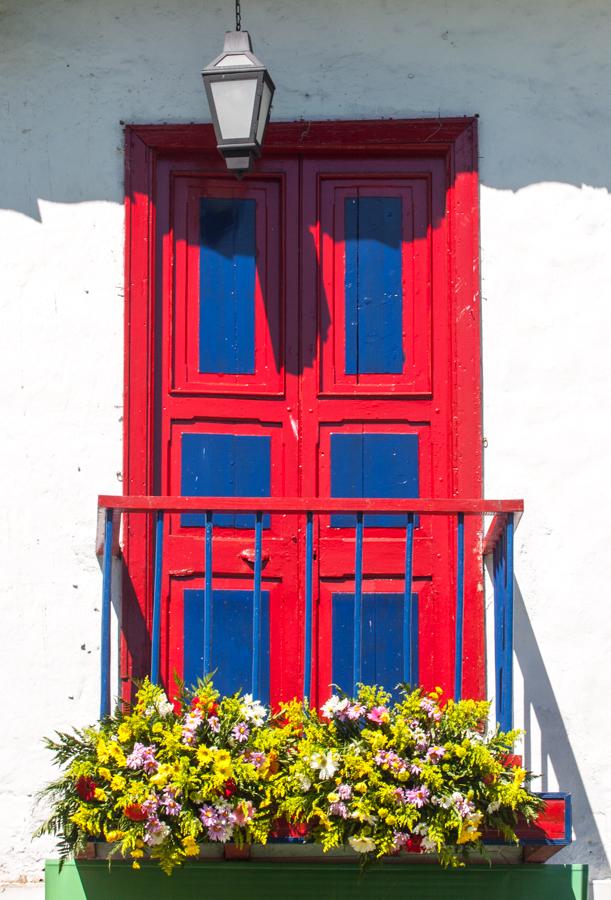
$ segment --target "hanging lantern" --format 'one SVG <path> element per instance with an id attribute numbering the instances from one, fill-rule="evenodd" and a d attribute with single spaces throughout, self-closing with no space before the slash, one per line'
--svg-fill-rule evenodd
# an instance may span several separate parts
<path id="1" fill-rule="evenodd" d="M 217 140 L 217 146 L 229 169 L 239 176 L 251 168 L 254 159 L 260 155 L 265 130 L 269 117 L 274 90 L 274 84 L 265 66 L 253 53 L 249 33 L 241 30 L 239 4 L 236 3 L 236 31 L 226 32 L 223 52 L 208 65 L 202 73 Z"/>

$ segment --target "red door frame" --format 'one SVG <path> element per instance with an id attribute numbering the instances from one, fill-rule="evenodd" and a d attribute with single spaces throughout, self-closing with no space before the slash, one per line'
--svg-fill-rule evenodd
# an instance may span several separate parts
<path id="1" fill-rule="evenodd" d="M 336 157 L 423 155 L 443 160 L 447 174 L 446 219 L 450 251 L 447 257 L 448 283 L 451 287 L 450 323 L 454 376 L 452 389 L 453 449 L 453 496 L 473 499 L 482 496 L 482 451 L 478 180 L 477 169 L 477 119 L 468 117 L 450 119 L 271 123 L 266 134 L 264 156 Z M 153 441 L 155 430 L 154 391 L 155 326 L 160 250 L 157 234 L 157 217 L 164 218 L 167 198 L 155 196 L 159 168 L 176 160 L 197 157 L 206 162 L 207 169 L 223 170 L 211 125 L 131 125 L 126 127 L 126 175 L 124 451 L 123 484 L 127 495 L 155 495 Z M 151 572 L 150 568 L 152 529 L 131 518 L 125 531 L 126 578 L 124 584 L 124 635 L 121 670 L 125 676 L 144 675 L 152 610 Z M 464 691 L 466 696 L 483 696 L 485 686 L 483 623 L 483 594 L 479 554 L 466 559 L 466 582 L 478 585 L 465 611 L 465 647 L 471 647 L 476 659 L 466 660 Z M 460 360 L 470 360 L 469 366 L 458 365 Z"/>

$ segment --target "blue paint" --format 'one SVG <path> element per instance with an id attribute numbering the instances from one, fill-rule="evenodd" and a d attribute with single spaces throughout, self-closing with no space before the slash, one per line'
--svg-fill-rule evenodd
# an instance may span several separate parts
<path id="1" fill-rule="evenodd" d="M 331 435 L 331 496 L 341 498 L 414 498 L 419 496 L 418 434 L 336 433 Z M 368 527 L 407 527 L 407 516 L 400 514 L 367 514 L 364 524 Z M 331 517 L 332 527 L 354 527 L 355 515 L 338 514 Z"/>
<path id="2" fill-rule="evenodd" d="M 414 515 L 410 513 L 407 517 L 405 563 L 405 578 L 402 633 L 403 637 L 404 657 L 403 682 L 412 684 L 412 648 L 411 635 L 413 611 L 412 606 L 412 582 L 413 560 L 413 549 Z"/>
<path id="3" fill-rule="evenodd" d="M 271 437 L 264 435 L 249 435 L 206 433 L 183 433 L 181 437 L 181 492 L 183 496 L 240 497 L 269 497 L 271 472 Z M 240 529 L 254 529 L 255 516 L 247 513 L 215 513 L 213 519 L 215 526 Z M 181 516 L 181 525 L 200 527 L 204 525 L 203 514 L 187 513 Z M 269 515 L 263 519 L 265 528 L 269 528 Z"/>
<path id="4" fill-rule="evenodd" d="M 256 259 L 256 201 L 251 199 L 215 198 L 202 198 L 200 210 L 200 305 L 199 330 L 199 372 L 204 373 L 227 374 L 255 374 L 255 281 Z"/>
<path id="5" fill-rule="evenodd" d="M 252 676 L 253 638 L 253 590 L 225 590 L 213 589 L 211 599 L 211 654 L 210 669 L 215 672 L 214 679 L 215 687 L 223 694 L 231 694 L 239 689 L 250 692 Z M 204 622 L 204 591 L 197 589 L 185 589 L 184 594 L 184 679 L 186 686 L 194 685 L 199 677 L 204 677 L 204 668 L 202 638 Z M 260 657 L 260 685 L 259 698 L 262 702 L 269 703 L 269 591 L 261 591 L 260 627 L 258 644 Z"/>
<path id="6" fill-rule="evenodd" d="M 402 200 L 397 197 L 357 197 L 345 199 L 345 319 L 346 325 L 345 372 L 350 375 L 367 374 L 402 374 L 404 360 L 402 326 Z"/>
<path id="7" fill-rule="evenodd" d="M 313 592 L 313 514 L 309 511 L 306 515 L 305 577 L 305 600 L 304 629 L 304 660 L 303 693 L 304 700 L 309 700 L 311 689 L 312 641 L 312 614 Z"/>
<path id="8" fill-rule="evenodd" d="M 213 565 L 212 560 L 213 538 L 213 524 L 211 512 L 207 510 L 204 514 L 205 542 L 204 591 L 204 603 L 202 637 L 203 644 L 202 655 L 202 662 L 204 675 L 211 674 L 211 669 L 210 661 L 211 655 L 212 601 L 212 587 Z"/>
<path id="9" fill-rule="evenodd" d="M 332 682 L 348 693 L 352 692 L 354 680 L 360 680 L 364 683 L 381 685 L 397 697 L 396 686 L 404 680 L 404 660 L 409 648 L 404 646 L 403 635 L 404 593 L 363 593 L 362 598 L 362 646 L 360 658 L 361 679 L 354 679 L 354 650 L 355 593 L 333 593 L 332 600 Z M 412 615 L 410 640 L 412 661 L 410 684 L 418 685 L 417 656 L 418 623 L 417 610 L 418 596 L 414 593 L 411 598 Z"/>
<path id="10" fill-rule="evenodd" d="M 457 566 L 456 581 L 455 654 L 455 674 L 454 699 L 458 701 L 462 696 L 463 650 L 464 616 L 464 514 L 460 512 L 457 516 Z"/>
<path id="11" fill-rule="evenodd" d="M 262 513 L 257 511 L 255 519 L 255 548 L 252 625 L 252 662 L 251 692 L 254 698 L 260 697 L 260 648 L 261 596 L 262 552 Z"/>
<path id="12" fill-rule="evenodd" d="M 505 528 L 494 551 L 493 564 L 494 611 L 496 698 L 495 704 L 497 721 L 504 732 L 513 728 L 513 553 L 514 515 L 509 513 Z"/>
<path id="13" fill-rule="evenodd" d="M 353 674 L 352 695 L 355 696 L 358 684 L 362 682 L 362 638 L 363 626 L 362 603 L 363 559 L 363 513 L 358 512 L 356 516 L 355 537 L 355 584 L 353 630 Z"/>
<path id="14" fill-rule="evenodd" d="M 101 644 L 100 655 L 101 659 L 100 698 L 100 718 L 109 715 L 111 710 L 110 663 L 110 658 L 112 583 L 112 554 L 113 532 L 113 511 L 108 508 L 105 512 L 104 535 L 103 573 L 101 620 Z"/>
<path id="15" fill-rule="evenodd" d="M 409 635 L 411 663 L 411 669 L 408 683 L 415 687 L 419 685 L 419 594 L 413 593 L 411 597 L 410 636 Z"/>
<path id="16" fill-rule="evenodd" d="M 155 536 L 153 570 L 154 569 L 151 649 L 151 680 L 152 684 L 158 684 L 160 679 L 160 653 L 161 631 L 161 596 L 163 561 L 164 513 L 161 511 L 156 513 L 155 522 Z"/>

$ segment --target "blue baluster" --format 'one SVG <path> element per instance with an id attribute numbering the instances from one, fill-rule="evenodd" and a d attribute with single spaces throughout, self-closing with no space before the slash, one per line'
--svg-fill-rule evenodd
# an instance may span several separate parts
<path id="1" fill-rule="evenodd" d="M 464 513 L 459 513 L 457 517 L 457 564 L 456 587 L 456 625 L 455 648 L 455 676 L 454 699 L 458 701 L 462 696 L 463 645 L 464 615 Z"/>
<path id="2" fill-rule="evenodd" d="M 362 659 L 362 585 L 363 563 L 363 513 L 359 511 L 356 515 L 355 544 L 355 587 L 354 610 L 353 657 L 353 694 L 356 694 L 356 686 L 362 679 L 361 669 Z"/>
<path id="3" fill-rule="evenodd" d="M 212 513 L 207 510 L 204 514 L 205 542 L 205 561 L 204 594 L 203 639 L 203 650 L 202 654 L 203 670 L 204 677 L 210 673 L 211 665 L 211 631 L 212 623 L 211 619 L 212 597 L 212 554 L 213 526 Z"/>
<path id="4" fill-rule="evenodd" d="M 414 514 L 410 512 L 407 517 L 406 534 L 405 567 L 405 579 L 403 613 L 403 681 L 413 685 L 412 632 L 412 587 L 413 551 Z"/>
<path id="5" fill-rule="evenodd" d="M 505 731 L 512 729 L 513 725 L 513 590 L 514 564 L 514 514 L 509 514 L 507 520 L 505 542 L 504 601 L 503 630 L 503 682 L 501 714 L 499 720 L 501 729 Z"/>
<path id="6" fill-rule="evenodd" d="M 100 718 L 110 714 L 110 669 L 111 609 L 112 565 L 113 521 L 113 511 L 108 508 L 105 512 L 103 567 L 102 602 L 101 617 L 101 677 L 100 700 Z"/>
<path id="7" fill-rule="evenodd" d="M 311 687 L 312 643 L 312 615 L 313 593 L 313 515 L 310 511 L 306 515 L 305 582 L 305 604 L 304 627 L 304 659 L 303 692 L 304 700 L 309 700 Z"/>
<path id="8" fill-rule="evenodd" d="M 503 656 L 502 652 L 504 607 L 503 598 L 502 555 L 503 533 L 493 551 L 493 578 L 494 600 L 494 648 L 495 670 L 495 696 L 496 722 L 500 723 L 502 718 L 503 674 Z"/>
<path id="9" fill-rule="evenodd" d="M 262 551 L 262 512 L 256 512 L 255 521 L 255 549 L 253 603 L 252 634 L 252 667 L 251 690 L 254 698 L 258 698 L 260 694 L 260 659 L 261 595 Z"/>
<path id="10" fill-rule="evenodd" d="M 151 680 L 152 684 L 158 684 L 160 679 L 160 651 L 161 629 L 161 601 L 162 579 L 163 557 L 164 513 L 161 511 L 156 513 L 155 526 L 154 561 L 153 565 L 154 573 L 153 596 L 152 632 L 151 645 Z"/>

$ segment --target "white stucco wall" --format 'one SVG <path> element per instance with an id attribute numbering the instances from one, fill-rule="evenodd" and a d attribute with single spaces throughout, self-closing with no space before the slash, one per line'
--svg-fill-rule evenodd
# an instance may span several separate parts
<path id="1" fill-rule="evenodd" d="M 601 0 L 287 0 L 245 0 L 244 19 L 278 86 L 273 114 L 276 119 L 480 114 L 483 319 L 487 496 L 525 497 L 528 510 L 518 531 L 516 651 L 526 686 L 527 762 L 544 772 L 544 786 L 574 793 L 576 843 L 555 860 L 590 863 L 600 897 L 609 888 L 611 845 L 610 718 L 605 708 L 609 694 L 611 547 L 609 460 L 611 409 L 611 169 L 610 6 Z M 0 743 L 0 881 L 37 880 L 51 843 L 29 839 L 37 819 L 31 796 L 52 774 L 40 735 L 96 717 L 100 574 L 93 551 L 96 493 L 120 491 L 122 375 L 122 139 L 120 121 L 204 121 L 207 113 L 198 72 L 218 51 L 224 29 L 231 26 L 232 5 L 191 0 L 0 0 L 0 255 L 2 446 L 0 526 L 3 716 Z"/>

